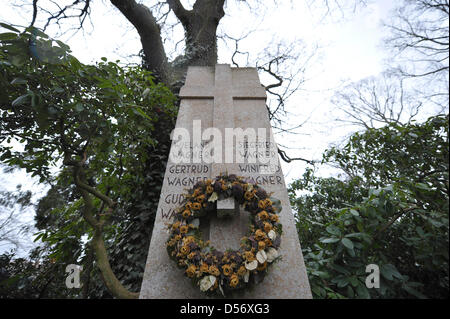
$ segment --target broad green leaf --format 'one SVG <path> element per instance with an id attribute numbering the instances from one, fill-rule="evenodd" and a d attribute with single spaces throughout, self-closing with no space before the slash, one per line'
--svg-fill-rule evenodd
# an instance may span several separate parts
<path id="1" fill-rule="evenodd" d="M 319 240 L 323 243 L 334 243 L 340 241 L 340 238 L 326 238 Z"/>
<path id="2" fill-rule="evenodd" d="M 404 278 L 402 276 L 397 270 L 394 265 L 390 264 L 385 264 L 380 267 L 380 269 L 381 275 L 388 280 L 392 281 L 394 278 L 395 277 L 399 279 L 400 279 Z"/>
<path id="3" fill-rule="evenodd" d="M 21 105 L 25 103 L 26 103 L 30 96 L 29 93 L 27 93 L 25 94 L 20 96 L 13 101 L 12 104 L 13 107 Z"/>
<path id="4" fill-rule="evenodd" d="M 359 216 L 359 215 L 358 211 L 354 210 L 355 209 L 350 209 L 350 213 L 354 216 Z"/>
<path id="5" fill-rule="evenodd" d="M 42 38 L 47 39 L 49 38 L 48 35 L 41 31 L 35 27 L 32 27 L 34 26 L 28 28 L 25 30 L 36 36 L 38 36 Z"/>
<path id="6" fill-rule="evenodd" d="M 349 233 L 351 234 L 346 234 L 345 237 L 350 238 L 361 238 L 365 236 L 365 234 L 361 233 Z"/>
<path id="7" fill-rule="evenodd" d="M 14 79 L 11 82 L 11 84 L 26 84 L 27 82 L 28 81 L 22 78 L 19 77 Z"/>
<path id="8" fill-rule="evenodd" d="M 326 279 L 330 278 L 330 274 L 328 272 L 322 271 L 312 271 L 312 274 L 316 276 L 319 276 L 321 278 Z"/>
<path id="9" fill-rule="evenodd" d="M 346 287 L 349 283 L 349 281 L 347 277 L 343 277 L 345 278 L 341 278 L 336 281 L 338 287 L 341 288 Z"/>
<path id="10" fill-rule="evenodd" d="M 15 33 L 9 32 L 5 32 L 7 33 L 0 33 L 0 41 L 11 40 L 15 39 L 17 38 L 17 34 Z"/>
<path id="11" fill-rule="evenodd" d="M 350 249 L 353 249 L 354 247 L 353 243 L 350 239 L 346 238 L 342 238 L 342 240 L 341 241 L 344 246 Z"/>
<path id="12" fill-rule="evenodd" d="M 330 267 L 343 274 L 349 276 L 351 274 L 349 270 L 342 266 L 335 264 L 331 264 Z"/>
<path id="13" fill-rule="evenodd" d="M 422 237 L 426 236 L 425 235 L 425 233 L 422 227 L 418 226 L 416 228 L 416 232 Z"/>
<path id="14" fill-rule="evenodd" d="M 80 112 L 84 110 L 84 107 L 82 103 L 77 103 L 75 106 L 75 110 L 76 112 Z"/>
<path id="15" fill-rule="evenodd" d="M 136 107 L 132 109 L 134 113 L 143 117 L 149 120 L 153 120 L 139 107 Z"/>
<path id="16" fill-rule="evenodd" d="M 2 23 L 0 23 L 0 26 L 9 30 L 12 31 L 19 33 L 20 31 L 12 26 L 8 24 Z"/>
<path id="17" fill-rule="evenodd" d="M 143 92 L 142 95 L 145 99 L 146 98 L 150 91 L 150 88 L 146 88 Z"/>
<path id="18" fill-rule="evenodd" d="M 359 221 L 356 225 L 357 229 L 361 232 L 365 231 L 364 230 L 363 224 L 360 222 Z"/>
<path id="19" fill-rule="evenodd" d="M 331 234 L 337 236 L 341 236 L 341 232 L 339 228 L 333 225 L 330 225 L 326 227 L 326 231 Z"/>
<path id="20" fill-rule="evenodd" d="M 401 287 L 410 294 L 420 299 L 426 299 L 429 298 L 417 290 L 410 286 L 406 284 L 405 284 Z"/>
<path id="21" fill-rule="evenodd" d="M 70 47 L 61 41 L 59 40 L 55 40 L 55 41 L 63 50 L 68 52 L 69 50 L 70 52 Z"/>
<path id="22" fill-rule="evenodd" d="M 431 190 L 427 184 L 421 183 L 416 183 L 415 186 L 420 189 L 429 191 Z"/>
<path id="23" fill-rule="evenodd" d="M 347 288 L 347 297 L 352 298 L 354 298 L 354 291 L 350 285 L 348 285 Z"/>
<path id="24" fill-rule="evenodd" d="M 22 67 L 25 63 L 27 59 L 27 57 L 21 54 L 16 55 L 12 56 L 10 60 L 13 65 L 17 67 Z"/>
<path id="25" fill-rule="evenodd" d="M 357 287 L 359 284 L 359 282 L 357 278 L 353 276 L 349 278 L 350 283 L 353 287 Z"/>
<path id="26" fill-rule="evenodd" d="M 361 282 L 356 288 L 356 292 L 358 296 L 358 298 L 365 299 L 370 299 L 370 295 L 368 290 Z"/>

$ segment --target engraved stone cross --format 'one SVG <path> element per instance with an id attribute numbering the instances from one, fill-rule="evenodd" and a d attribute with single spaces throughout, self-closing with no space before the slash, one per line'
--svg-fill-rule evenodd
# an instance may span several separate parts
<path id="1" fill-rule="evenodd" d="M 235 128 L 233 100 L 243 99 L 248 100 L 266 100 L 266 94 L 263 87 L 255 87 L 255 80 L 257 81 L 257 76 L 256 69 L 254 79 L 248 79 L 248 87 L 244 85 L 237 87 L 232 86 L 233 79 L 231 68 L 227 65 L 217 64 L 215 69 L 213 86 L 191 86 L 187 85 L 183 87 L 180 92 L 180 98 L 185 99 L 213 99 L 213 127 L 221 131 L 222 140 L 215 142 L 221 143 L 222 159 L 220 163 L 212 162 L 211 167 L 210 176 L 213 180 L 216 176 L 227 173 L 234 174 L 238 173 L 237 163 L 227 163 L 225 159 L 225 154 L 233 154 L 233 159 L 236 149 L 236 144 L 225 145 L 225 128 Z M 234 249 L 239 247 L 239 239 L 242 235 L 242 222 L 239 216 L 239 204 L 232 197 L 217 201 L 217 217 L 233 216 L 233 220 L 225 220 L 217 221 L 215 217 L 212 217 L 209 229 L 210 236 L 209 237 L 217 249 L 226 248 L 224 243 L 227 242 L 230 249 L 230 242 Z M 191 78 L 191 83 L 195 81 Z"/>

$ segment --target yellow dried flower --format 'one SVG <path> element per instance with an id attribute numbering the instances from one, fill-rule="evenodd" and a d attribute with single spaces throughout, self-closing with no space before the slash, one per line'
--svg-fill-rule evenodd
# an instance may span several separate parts
<path id="1" fill-rule="evenodd" d="M 168 241 L 167 246 L 171 247 L 175 245 L 176 242 L 172 239 Z"/>
<path id="2" fill-rule="evenodd" d="M 250 251 L 245 251 L 244 254 L 244 258 L 248 261 L 250 262 L 251 261 L 255 260 L 255 258 L 254 254 Z"/>
<path id="3" fill-rule="evenodd" d="M 230 260 L 226 254 L 226 252 L 224 256 L 222 259 L 222 263 L 228 263 Z"/>
<path id="4" fill-rule="evenodd" d="M 188 260 L 189 259 L 191 260 L 195 258 L 196 253 L 195 252 L 191 252 L 188 256 Z"/>
<path id="5" fill-rule="evenodd" d="M 187 245 L 183 245 L 180 249 L 180 253 L 183 255 L 187 255 L 190 251 L 190 249 Z"/>
<path id="6" fill-rule="evenodd" d="M 197 269 L 195 265 L 191 264 L 186 270 L 186 273 L 189 278 L 192 278 L 195 274 Z"/>
<path id="7" fill-rule="evenodd" d="M 263 221 L 267 220 L 269 217 L 268 213 L 267 212 L 263 210 L 264 211 L 262 211 L 257 214 L 259 218 Z"/>
<path id="8" fill-rule="evenodd" d="M 264 250 L 266 245 L 264 241 L 259 241 L 258 244 L 258 249 L 260 250 Z"/>
<path id="9" fill-rule="evenodd" d="M 213 287 L 210 288 L 211 292 L 212 291 L 218 288 L 218 281 L 220 280 L 216 280 Z"/>
<path id="10" fill-rule="evenodd" d="M 186 219 L 187 218 L 191 215 L 191 211 L 187 209 L 183 211 L 182 216 L 182 217 Z"/>
<path id="11" fill-rule="evenodd" d="M 203 194 L 200 195 L 196 197 L 196 201 L 200 203 L 203 203 L 205 199 L 205 195 Z"/>
<path id="12" fill-rule="evenodd" d="M 235 287 L 238 285 L 239 281 L 238 276 L 235 274 L 231 276 L 230 283 L 230 287 L 234 288 Z"/>
<path id="13" fill-rule="evenodd" d="M 180 233 L 185 234 L 183 233 L 187 233 L 188 229 L 188 226 L 184 225 L 180 227 Z"/>
<path id="14" fill-rule="evenodd" d="M 173 223 L 171 229 L 172 227 L 172 231 L 173 230 L 179 229 L 178 228 L 180 225 L 180 221 L 176 221 L 178 222 Z"/>
<path id="15" fill-rule="evenodd" d="M 264 239 L 265 237 L 266 239 L 266 235 L 262 230 L 258 229 L 257 229 L 255 233 L 255 239 L 259 241 Z"/>
<path id="16" fill-rule="evenodd" d="M 200 203 L 196 202 L 192 204 L 192 208 L 193 210 L 197 210 L 201 209 L 202 205 Z"/>
<path id="17" fill-rule="evenodd" d="M 266 208 L 266 204 L 265 200 L 259 200 L 258 205 L 258 207 L 262 209 Z"/>
<path id="18" fill-rule="evenodd" d="M 200 188 L 196 188 L 193 193 L 192 196 L 195 197 L 197 196 L 201 193 L 201 189 Z"/>
<path id="19" fill-rule="evenodd" d="M 254 197 L 254 193 L 250 191 L 246 191 L 244 195 L 245 200 L 249 201 L 250 200 Z"/>
<path id="20" fill-rule="evenodd" d="M 246 270 L 245 266 L 240 266 L 237 272 L 238 275 L 240 276 L 244 276 L 247 270 Z"/>
<path id="21" fill-rule="evenodd" d="M 230 276 L 233 272 L 233 270 L 231 266 L 232 265 L 226 264 L 222 266 L 222 270 L 224 275 L 226 276 Z"/>
<path id="22" fill-rule="evenodd" d="M 209 273 L 214 276 L 218 276 L 220 275 L 220 271 L 219 270 L 216 266 L 212 265 L 210 266 L 209 267 Z"/>
<path id="23" fill-rule="evenodd" d="M 267 262 L 262 263 L 264 264 L 260 264 L 257 268 L 258 271 L 262 271 L 262 270 L 266 269 L 267 265 Z"/>
<path id="24" fill-rule="evenodd" d="M 264 222 L 264 230 L 267 234 L 273 227 L 270 223 L 266 222 Z"/>
<path id="25" fill-rule="evenodd" d="M 279 222 L 279 216 L 275 214 L 271 214 L 270 217 L 271 222 Z"/>
<path id="26" fill-rule="evenodd" d="M 209 269 L 208 265 L 204 262 L 200 265 L 200 272 L 205 273 L 209 271 Z"/>
<path id="27" fill-rule="evenodd" d="M 206 188 L 206 193 L 208 194 L 212 194 L 214 190 L 215 189 L 211 186 L 209 184 Z"/>

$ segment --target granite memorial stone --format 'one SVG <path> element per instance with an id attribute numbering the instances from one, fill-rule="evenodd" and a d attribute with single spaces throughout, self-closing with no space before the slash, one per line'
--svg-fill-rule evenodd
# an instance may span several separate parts
<path id="1" fill-rule="evenodd" d="M 250 182 L 259 184 L 274 197 L 280 200 L 283 208 L 280 215 L 283 231 L 279 252 L 282 258 L 272 266 L 262 282 L 253 289 L 239 294 L 240 298 L 312 298 L 294 219 L 290 206 L 283 175 L 278 160 L 278 154 L 273 138 L 265 102 L 266 98 L 265 90 L 261 85 L 255 68 L 232 68 L 228 65 L 219 65 L 212 67 L 189 67 L 185 83 L 180 92 L 181 103 L 172 141 L 171 155 L 175 154 L 177 158 L 171 157 L 168 161 L 149 250 L 140 294 L 140 298 L 205 298 L 204 294 L 196 287 L 190 281 L 169 257 L 166 250 L 166 243 L 168 236 L 167 225 L 182 202 L 187 189 L 192 188 L 197 182 L 226 173 L 246 177 Z M 248 228 L 248 214 L 231 198 L 217 203 L 218 217 L 211 217 L 208 225 L 202 225 L 202 232 L 215 248 L 224 251 L 228 249 L 238 249 L 241 237 L 246 235 Z M 258 132 L 256 140 L 249 138 L 245 133 Z M 232 218 L 219 218 L 230 213 L 236 215 Z M 177 129 L 181 129 L 185 134 L 177 134 Z"/>

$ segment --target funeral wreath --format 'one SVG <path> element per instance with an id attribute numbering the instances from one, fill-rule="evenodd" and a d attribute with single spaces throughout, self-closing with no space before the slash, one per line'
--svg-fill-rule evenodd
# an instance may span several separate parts
<path id="1" fill-rule="evenodd" d="M 246 288 L 250 285 L 262 281 L 270 265 L 279 258 L 279 249 L 281 241 L 282 227 L 278 215 L 281 210 L 281 204 L 279 200 L 271 197 L 263 188 L 247 181 L 242 177 L 230 174 L 198 182 L 193 188 L 189 189 L 181 206 L 177 208 L 173 222 L 168 225 L 170 234 L 167 243 L 167 250 L 169 255 L 200 290 L 208 294 L 220 293 L 224 295 L 229 291 Z M 200 219 L 215 213 L 217 200 L 225 199 L 232 197 L 250 213 L 250 219 L 248 235 L 242 238 L 239 250 L 228 249 L 224 252 L 217 250 L 211 246 L 209 241 L 202 240 L 202 235 L 199 229 Z"/>

